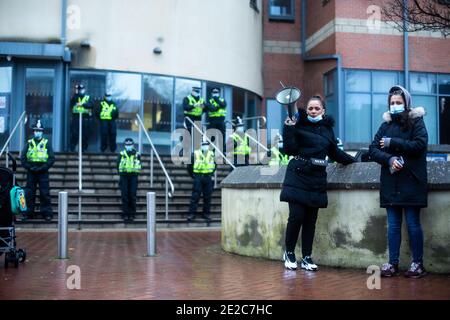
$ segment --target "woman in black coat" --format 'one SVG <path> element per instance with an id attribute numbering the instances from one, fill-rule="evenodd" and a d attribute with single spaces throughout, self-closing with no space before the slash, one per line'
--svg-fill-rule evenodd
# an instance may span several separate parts
<path id="1" fill-rule="evenodd" d="M 297 263 L 294 251 L 301 228 L 302 230 L 302 253 L 301 268 L 313 271 L 318 270 L 311 257 L 316 221 L 319 208 L 326 208 L 328 203 L 326 188 L 327 187 L 326 156 L 340 163 L 347 164 L 355 162 L 354 158 L 338 148 L 333 130 L 334 120 L 329 116 L 325 116 L 325 105 L 323 99 L 319 96 L 313 96 L 308 101 L 306 110 L 300 109 L 296 119 L 287 118 L 283 130 L 283 136 L 285 153 L 295 157 L 289 162 L 279 200 L 289 202 L 289 216 L 287 224 L 285 245 L 286 249 L 283 255 L 284 266 L 288 269 L 297 270 Z"/>
<path id="2" fill-rule="evenodd" d="M 426 156 L 428 140 L 428 136 L 423 117 L 425 113 L 423 107 L 411 108 L 411 97 L 408 91 L 399 85 L 390 88 L 388 99 L 389 111 L 384 113 L 383 117 L 384 121 L 377 132 L 369 149 L 371 159 L 381 164 L 380 187 L 380 206 L 387 209 L 388 232 L 389 262 L 384 264 L 381 269 L 381 275 L 388 277 L 399 274 L 399 255 L 401 240 L 401 227 L 403 210 L 405 212 L 411 249 L 413 258 L 412 263 L 405 276 L 418 278 L 426 274 L 423 264 L 423 233 L 420 221 L 420 209 L 427 206 L 427 169 Z"/>

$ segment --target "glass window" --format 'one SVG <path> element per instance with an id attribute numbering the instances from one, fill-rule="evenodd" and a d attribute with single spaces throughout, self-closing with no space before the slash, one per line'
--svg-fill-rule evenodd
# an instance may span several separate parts
<path id="1" fill-rule="evenodd" d="M 413 71 L 410 75 L 410 86 L 411 92 L 420 93 L 436 93 L 436 75 L 434 74 L 422 73 L 413 73 Z"/>
<path id="2" fill-rule="evenodd" d="M 345 78 L 346 80 L 345 84 L 346 88 L 346 91 L 367 92 L 370 92 L 371 88 L 371 86 L 370 79 L 371 81 L 370 71 L 364 71 L 348 70 L 344 73 L 346 74 Z"/>
<path id="3" fill-rule="evenodd" d="M 239 116 L 241 118 L 243 118 L 245 113 L 245 91 L 241 89 L 237 88 L 233 88 L 233 97 L 232 102 L 233 100 L 232 113 L 232 118 L 235 119 Z"/>
<path id="4" fill-rule="evenodd" d="M 439 80 L 439 94 L 450 94 L 450 75 L 440 75 L 438 76 Z"/>
<path id="5" fill-rule="evenodd" d="M 294 11 L 294 0 L 270 0 L 269 3 L 269 18 L 272 19 L 295 20 Z"/>
<path id="6" fill-rule="evenodd" d="M 118 73 L 108 72 L 106 75 L 106 91 L 112 95 L 113 100 L 116 104 L 119 112 L 119 118 L 117 121 L 117 142 L 122 143 L 126 137 L 131 137 L 136 142 L 138 139 L 138 132 L 139 128 L 135 121 L 136 119 L 136 114 L 140 113 L 141 109 L 141 74 L 136 74 Z"/>
<path id="7" fill-rule="evenodd" d="M 331 72 L 324 75 L 324 91 L 326 96 L 330 95 L 334 93 L 334 72 Z"/>
<path id="8" fill-rule="evenodd" d="M 440 122 L 439 129 L 440 133 L 439 138 L 439 143 L 442 144 L 450 144 L 450 97 L 440 97 L 439 100 L 439 115 L 440 113 L 439 124 Z"/>
<path id="9" fill-rule="evenodd" d="M 393 86 L 399 84 L 398 81 L 398 73 L 396 72 L 385 72 L 375 71 L 372 73 L 373 77 L 373 91 L 375 92 L 388 93 L 389 89 Z"/>
<path id="10" fill-rule="evenodd" d="M 170 77 L 154 76 L 146 75 L 143 77 L 144 91 L 144 126 L 150 131 L 150 135 L 154 143 L 158 145 L 170 145 L 170 136 L 172 120 L 173 90 L 173 85 L 174 79 Z M 148 143 L 146 139 L 143 139 L 144 143 Z"/>
<path id="11" fill-rule="evenodd" d="M 270 143 L 274 138 L 277 132 L 281 134 L 284 122 L 287 116 L 287 112 L 286 107 L 281 105 L 274 99 L 267 99 L 266 101 L 267 113 L 267 138 Z"/>
<path id="12" fill-rule="evenodd" d="M 9 109 L 11 91 L 12 71 L 12 67 L 0 67 L 0 146 L 3 146 L 6 141 L 9 134 L 9 113 L 10 107 Z"/>
<path id="13" fill-rule="evenodd" d="M 182 104 L 184 98 L 189 95 L 192 91 L 192 87 L 201 87 L 201 81 L 177 78 L 176 81 L 175 94 L 176 116 L 176 128 L 184 128 L 184 112 Z"/>
<path id="14" fill-rule="evenodd" d="M 437 144 L 437 128 L 438 124 L 437 113 L 437 106 L 436 97 L 426 96 L 412 96 L 413 106 L 421 106 L 425 108 L 426 114 L 424 119 L 428 133 L 429 140 L 428 141 L 429 144 Z"/>
<path id="15" fill-rule="evenodd" d="M 55 73 L 54 69 L 32 68 L 27 68 L 26 71 L 25 96 L 25 110 L 28 116 L 28 120 L 26 128 L 25 137 L 27 138 L 32 135 L 32 128 L 39 118 L 45 130 L 44 133 L 48 139 L 52 139 L 53 129 L 54 81 Z"/>
<path id="16" fill-rule="evenodd" d="M 367 130 L 371 124 L 371 94 L 346 94 L 345 105 L 346 110 L 345 115 L 345 121 L 346 125 L 345 132 L 345 136 L 347 141 L 356 142 L 364 142 L 371 141 L 371 130 Z"/>
<path id="17" fill-rule="evenodd" d="M 385 94 L 374 94 L 373 96 L 372 107 L 372 140 L 375 135 L 383 121 L 382 115 L 383 117 L 384 112 L 388 111 L 388 105 L 387 103 L 388 95 L 387 93 Z"/>

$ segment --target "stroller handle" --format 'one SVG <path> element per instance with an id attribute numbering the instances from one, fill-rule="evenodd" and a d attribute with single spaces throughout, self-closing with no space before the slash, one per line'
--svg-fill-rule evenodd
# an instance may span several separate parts
<path id="1" fill-rule="evenodd" d="M 9 152 L 7 153 L 10 158 L 11 158 L 12 162 L 12 169 L 15 174 L 17 167 L 17 162 L 15 157 Z"/>

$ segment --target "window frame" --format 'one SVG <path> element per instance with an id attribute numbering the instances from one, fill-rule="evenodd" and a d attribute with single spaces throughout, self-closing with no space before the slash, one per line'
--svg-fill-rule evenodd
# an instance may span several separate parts
<path id="1" fill-rule="evenodd" d="M 295 22 L 295 16 L 296 12 L 295 7 L 295 0 L 289 0 L 291 5 L 292 10 L 292 14 L 288 15 L 273 15 L 271 12 L 271 0 L 269 0 L 267 4 L 268 14 L 269 21 L 278 21 L 291 22 Z"/>

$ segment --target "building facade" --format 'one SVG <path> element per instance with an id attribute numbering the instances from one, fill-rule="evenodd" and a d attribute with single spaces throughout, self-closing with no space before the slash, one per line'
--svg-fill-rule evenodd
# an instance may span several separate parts
<path id="1" fill-rule="evenodd" d="M 387 91 L 393 84 L 401 84 L 412 92 L 414 106 L 423 106 L 427 111 L 426 122 L 431 144 L 450 143 L 450 40 L 432 32 L 404 33 L 396 30 L 378 14 L 386 0 L 221 0 L 90 1 L 86 0 L 0 0 L 0 143 L 4 142 L 24 110 L 29 118 L 25 133 L 29 136 L 34 119 L 41 118 L 56 151 L 67 151 L 70 114 L 69 101 L 76 83 L 83 83 L 94 102 L 98 103 L 106 92 L 110 92 L 119 106 L 118 143 L 128 136 L 137 138 L 138 130 L 134 116 L 140 113 L 152 138 L 159 149 L 167 153 L 172 145 L 171 132 L 183 126 L 182 98 L 190 93 L 192 85 L 202 87 L 204 97 L 208 97 L 213 86 L 218 86 L 228 103 L 228 121 L 237 116 L 253 119 L 246 121 L 247 128 L 256 128 L 255 117 L 266 116 L 268 132 L 281 129 L 286 112 L 274 99 L 282 84 L 299 87 L 303 93 L 299 104 L 305 104 L 308 97 L 316 93 L 325 95 L 328 112 L 337 119 L 336 133 L 343 141 L 369 143 L 382 120 L 381 115 L 387 108 Z M 98 124 L 93 119 L 89 151 L 99 151 Z M 12 139 L 12 149 L 19 147 L 19 134 Z"/>

